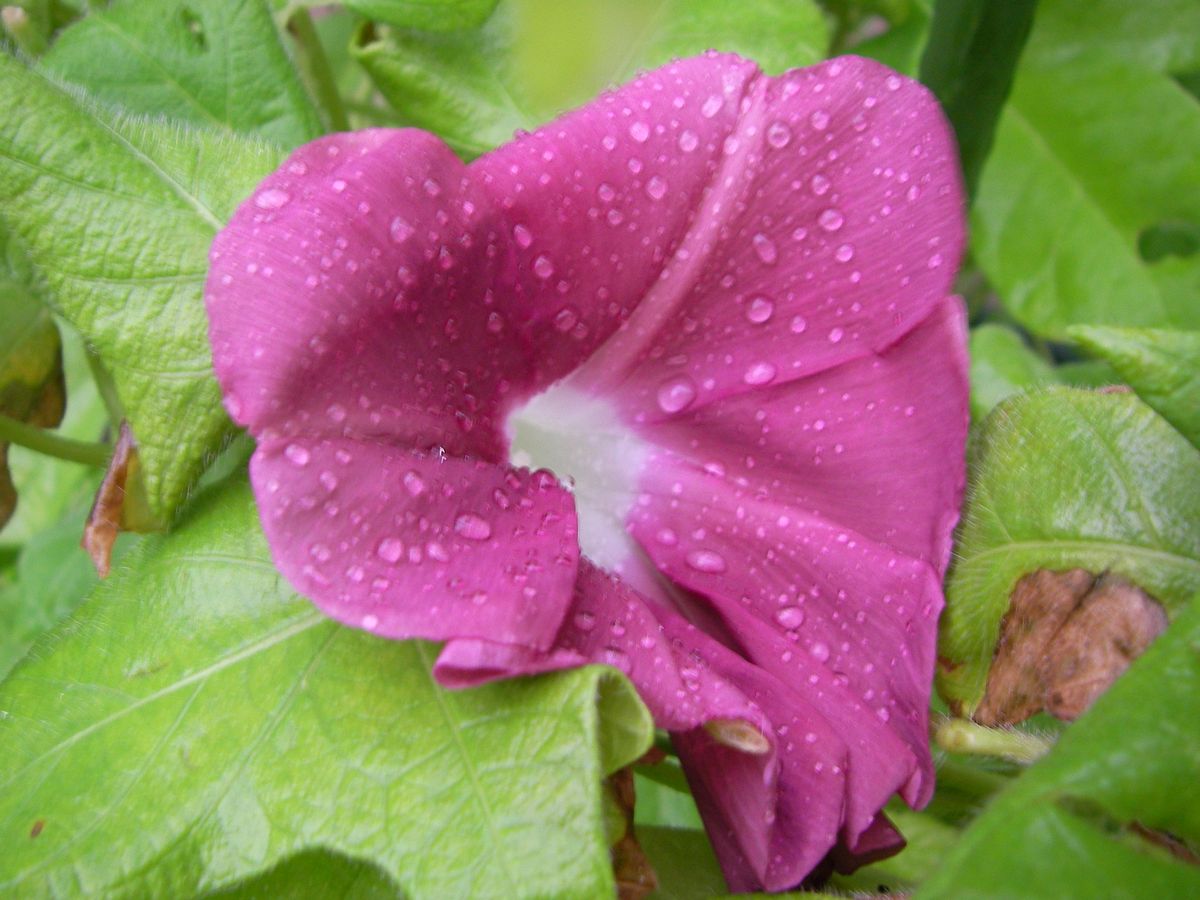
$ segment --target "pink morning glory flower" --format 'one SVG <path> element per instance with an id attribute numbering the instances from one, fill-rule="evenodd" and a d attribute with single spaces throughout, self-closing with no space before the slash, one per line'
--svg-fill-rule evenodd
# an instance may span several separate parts
<path id="1" fill-rule="evenodd" d="M 953 141 L 937 105 L 925 89 L 868 60 L 847 57 L 772 78 L 738 57 L 711 54 L 667 65 L 465 166 L 434 136 L 412 129 L 331 135 L 299 149 L 242 206 L 214 244 L 207 293 L 215 366 L 230 414 L 258 439 L 250 473 L 274 559 L 293 585 L 333 618 L 382 636 L 446 641 L 435 671 L 450 686 L 601 661 L 624 671 L 674 741 L 732 889 L 792 887 L 826 857 L 848 865 L 899 845 L 880 809 L 895 791 L 917 806 L 932 793 L 927 712 L 943 574 L 962 489 L 967 403 L 963 307 L 949 292 L 963 244 L 963 205 Z"/>

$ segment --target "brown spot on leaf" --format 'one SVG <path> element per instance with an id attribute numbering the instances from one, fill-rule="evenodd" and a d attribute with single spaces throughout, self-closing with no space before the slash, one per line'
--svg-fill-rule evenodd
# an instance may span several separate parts
<path id="1" fill-rule="evenodd" d="M 636 839 L 634 827 L 634 811 L 636 798 L 632 768 L 625 768 L 615 773 L 607 779 L 607 786 L 624 819 L 624 834 L 611 848 L 612 861 L 619 900 L 639 900 L 658 888 L 657 878 L 647 856 Z"/>
<path id="2" fill-rule="evenodd" d="M 37 838 L 42 832 L 45 825 L 45 820 L 39 819 L 34 822 L 30 832 L 30 839 Z"/>
<path id="3" fill-rule="evenodd" d="M 1019 723 L 1044 709 L 1062 720 L 1076 719 L 1104 692 L 1167 626 L 1167 618 L 1160 604 L 1133 584 L 1111 573 L 1096 577 L 1081 568 L 1062 572 L 1040 570 L 1022 578 L 1013 590 L 988 679 L 984 697 L 973 718 L 987 726 Z"/>

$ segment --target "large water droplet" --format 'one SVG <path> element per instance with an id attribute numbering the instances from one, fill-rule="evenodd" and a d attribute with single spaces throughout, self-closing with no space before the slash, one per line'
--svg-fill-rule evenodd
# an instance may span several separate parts
<path id="1" fill-rule="evenodd" d="M 844 218 L 839 210 L 831 208 L 822 212 L 819 217 L 818 222 L 823 229 L 829 232 L 835 232 L 843 226 L 844 222 Z"/>
<path id="2" fill-rule="evenodd" d="M 290 201 L 291 197 L 288 192 L 277 188 L 269 188 L 260 192 L 255 196 L 254 203 L 256 207 L 266 210 L 272 210 L 279 209 Z"/>
<path id="3" fill-rule="evenodd" d="M 678 376 L 664 382 L 659 388 L 657 394 L 658 405 L 664 412 L 671 413 L 679 412 L 689 406 L 695 398 L 696 392 L 694 384 L 688 376 Z"/>
<path id="4" fill-rule="evenodd" d="M 745 372 L 743 377 L 744 382 L 751 385 L 762 385 L 770 383 L 776 376 L 777 371 L 776 366 L 768 362 L 758 362 L 751 365 Z"/>
<path id="5" fill-rule="evenodd" d="M 822 131 L 828 126 L 830 118 L 828 112 L 821 110 L 816 110 L 810 115 L 809 119 L 810 123 L 815 130 Z"/>
<path id="6" fill-rule="evenodd" d="M 852 245 L 848 244 L 843 244 L 836 249 L 835 256 L 836 260 L 843 263 L 848 262 L 854 257 L 854 249 Z"/>
<path id="7" fill-rule="evenodd" d="M 533 236 L 529 228 L 522 224 L 517 223 L 512 228 L 514 239 L 520 248 L 527 248 L 532 244 Z"/>
<path id="8" fill-rule="evenodd" d="M 691 152 L 695 150 L 699 143 L 699 137 L 692 131 L 688 130 L 684 130 L 680 135 L 678 142 L 680 149 L 685 152 Z"/>
<path id="9" fill-rule="evenodd" d="M 822 196 L 827 193 L 831 185 L 830 178 L 818 173 L 813 176 L 810 181 L 810 186 L 813 193 L 818 196 Z"/>
<path id="10" fill-rule="evenodd" d="M 787 146 L 791 139 L 791 131 L 787 123 L 780 121 L 776 121 L 769 126 L 766 135 L 768 144 L 777 149 L 781 149 Z"/>
<path id="11" fill-rule="evenodd" d="M 466 539 L 478 541 L 488 540 L 492 533 L 492 528 L 489 522 L 477 515 L 466 513 L 458 516 L 455 521 L 454 526 L 455 532 Z"/>
<path id="12" fill-rule="evenodd" d="M 773 301 L 765 295 L 757 295 L 750 300 L 745 309 L 745 316 L 751 323 L 762 324 L 770 320 L 774 312 L 775 306 Z"/>
<path id="13" fill-rule="evenodd" d="M 790 630 L 798 627 L 803 624 L 805 617 L 803 610 L 800 607 L 792 606 L 782 608 L 776 612 L 775 617 L 776 621 L 783 627 Z"/>
<path id="14" fill-rule="evenodd" d="M 544 255 L 539 255 L 535 260 L 533 266 L 534 273 L 540 278 L 544 280 L 551 278 L 554 273 L 554 267 L 549 258 Z"/>
<path id="15" fill-rule="evenodd" d="M 689 552 L 685 558 L 688 565 L 697 571 L 712 574 L 717 574 L 726 571 L 727 563 L 723 556 L 714 551 L 701 549 Z"/>
<path id="16" fill-rule="evenodd" d="M 376 551 L 379 558 L 389 563 L 395 563 L 400 559 L 404 551 L 404 545 L 400 539 L 393 537 L 388 537 L 381 540 Z"/>
<path id="17" fill-rule="evenodd" d="M 648 181 L 645 189 L 647 194 L 654 200 L 660 200 L 665 196 L 667 189 L 667 184 L 664 179 L 656 175 L 651 177 Z"/>
<path id="18" fill-rule="evenodd" d="M 632 124 L 629 129 L 629 133 L 632 138 L 639 143 L 643 143 L 649 138 L 650 130 L 647 124 L 639 121 Z"/>
<path id="19" fill-rule="evenodd" d="M 303 466 L 307 465 L 310 459 L 310 452 L 305 448 L 297 444 L 288 444 L 284 451 L 286 458 L 296 466 Z"/>

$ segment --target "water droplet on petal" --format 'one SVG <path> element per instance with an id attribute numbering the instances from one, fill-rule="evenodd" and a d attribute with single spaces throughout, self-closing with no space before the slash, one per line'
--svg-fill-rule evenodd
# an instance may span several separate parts
<path id="1" fill-rule="evenodd" d="M 492 533 L 492 527 L 488 521 L 474 514 L 467 513 L 457 516 L 454 525 L 455 532 L 466 539 L 478 541 L 488 540 Z"/>
<path id="2" fill-rule="evenodd" d="M 647 124 L 639 121 L 632 124 L 629 129 L 629 133 L 632 138 L 639 143 L 643 143 L 649 138 L 650 130 Z"/>
<path id="3" fill-rule="evenodd" d="M 720 111 L 724 104 L 723 98 L 718 95 L 710 95 L 701 107 L 701 114 L 706 118 L 712 118 Z"/>
<path id="4" fill-rule="evenodd" d="M 831 185 L 830 178 L 818 173 L 813 176 L 810 181 L 810 186 L 813 193 L 818 196 L 822 196 L 827 193 Z"/>
<path id="5" fill-rule="evenodd" d="M 760 233 L 753 236 L 753 244 L 756 254 L 763 263 L 772 264 L 777 260 L 777 250 L 773 241 L 766 235 Z"/>
<path id="6" fill-rule="evenodd" d="M 787 146 L 791 139 L 791 131 L 787 123 L 780 121 L 776 121 L 769 126 L 766 135 L 768 144 L 777 149 L 781 149 Z"/>
<path id="7" fill-rule="evenodd" d="M 660 200 L 665 196 L 667 189 L 667 184 L 664 179 L 658 176 L 652 176 L 648 181 L 645 189 L 647 194 L 654 200 Z"/>
<path id="8" fill-rule="evenodd" d="M 836 249 L 835 256 L 836 260 L 843 263 L 850 261 L 854 256 L 854 249 L 852 245 L 848 244 L 843 244 Z"/>
<path id="9" fill-rule="evenodd" d="M 512 228 L 514 239 L 520 248 L 527 248 L 532 244 L 533 236 L 529 228 L 522 224 L 516 224 Z"/>
<path id="10" fill-rule="evenodd" d="M 824 662 L 828 660 L 830 655 L 830 649 L 825 643 L 817 642 L 811 646 L 809 653 L 819 662 Z"/>
<path id="11" fill-rule="evenodd" d="M 369 631 L 377 628 L 379 624 L 379 620 L 377 616 L 369 614 L 362 617 L 361 623 L 362 628 Z"/>
<path id="12" fill-rule="evenodd" d="M 790 630 L 798 627 L 804 623 L 805 615 L 801 608 L 794 606 L 789 606 L 782 608 L 776 612 L 775 617 L 776 621 L 783 627 Z"/>
<path id="13" fill-rule="evenodd" d="M 824 210 L 819 217 L 818 222 L 823 229 L 829 232 L 835 232 L 843 226 L 844 222 L 844 217 L 838 210 L 832 208 Z"/>
<path id="14" fill-rule="evenodd" d="M 828 126 L 830 118 L 829 114 L 823 110 L 816 110 L 811 114 L 809 119 L 810 123 L 815 130 L 822 131 Z"/>
<path id="15" fill-rule="evenodd" d="M 695 550 L 688 553 L 685 558 L 688 565 L 697 571 L 712 574 L 717 574 L 726 571 L 727 565 L 726 560 L 719 553 L 709 550 Z"/>
<path id="16" fill-rule="evenodd" d="M 664 382 L 659 388 L 657 394 L 658 405 L 665 413 L 676 413 L 681 411 L 691 404 L 696 395 L 695 385 L 688 376 L 678 376 Z"/>
<path id="17" fill-rule="evenodd" d="M 405 487 L 411 496 L 418 496 L 424 492 L 426 488 L 426 484 L 423 478 L 414 470 L 410 470 L 404 475 L 402 480 Z"/>
<path id="18" fill-rule="evenodd" d="M 802 315 L 797 315 L 792 318 L 789 328 L 792 332 L 798 334 L 803 333 L 807 328 L 807 321 Z"/>
<path id="19" fill-rule="evenodd" d="M 580 612 L 575 615 L 573 620 L 576 627 L 583 632 L 589 632 L 594 628 L 595 622 L 595 617 L 592 613 L 586 612 Z"/>
<path id="20" fill-rule="evenodd" d="M 774 380 L 777 372 L 776 366 L 768 362 L 759 362 L 751 365 L 745 372 L 743 376 L 745 383 L 752 385 L 760 385 L 767 384 Z"/>
<path id="21" fill-rule="evenodd" d="M 535 274 L 540 278 L 544 280 L 548 279 L 554 275 L 554 267 L 549 258 L 544 255 L 539 255 L 534 262 L 533 269 Z"/>
<path id="22" fill-rule="evenodd" d="M 391 220 L 389 227 L 389 233 L 392 241 L 398 244 L 405 243 L 415 232 L 414 227 L 399 215 Z"/>
<path id="23" fill-rule="evenodd" d="M 770 321 L 775 308 L 774 303 L 770 298 L 763 295 L 757 295 L 750 300 L 745 309 L 745 316 L 751 323 L 760 324 Z"/>
<path id="24" fill-rule="evenodd" d="M 828 338 L 831 343 L 838 343 L 844 338 L 844 331 L 841 327 L 836 327 L 831 329 L 828 335 Z"/>
<path id="25" fill-rule="evenodd" d="M 279 209 L 290 201 L 291 197 L 288 192 L 277 188 L 269 188 L 260 192 L 255 196 L 254 203 L 256 207 L 266 210 L 272 210 Z"/>
<path id="26" fill-rule="evenodd" d="M 404 545 L 400 539 L 393 537 L 387 537 L 380 541 L 376 551 L 379 558 L 389 563 L 395 563 L 400 559 L 404 551 Z"/>
<path id="27" fill-rule="evenodd" d="M 306 466 L 310 459 L 310 452 L 305 448 L 297 444 L 288 444 L 284 451 L 286 458 L 296 466 Z"/>
<path id="28" fill-rule="evenodd" d="M 691 152 L 695 150 L 699 143 L 699 137 L 692 131 L 688 130 L 684 130 L 680 135 L 678 142 L 680 149 L 685 152 Z"/>

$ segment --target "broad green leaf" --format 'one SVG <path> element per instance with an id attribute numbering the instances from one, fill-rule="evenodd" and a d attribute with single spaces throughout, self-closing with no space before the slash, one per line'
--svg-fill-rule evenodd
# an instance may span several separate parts
<path id="1" fill-rule="evenodd" d="M 957 540 L 956 558 L 947 581 L 948 604 L 940 628 L 938 687 L 944 697 L 965 714 L 973 712 L 983 693 L 1002 618 L 1017 580 L 1038 569 L 1059 570 L 1080 567 L 1097 574 L 1108 571 L 1124 576 L 1163 603 L 1171 616 L 1200 588 L 1200 452 L 1133 394 L 1102 393 L 1055 387 L 1004 401 L 983 424 L 974 448 L 971 483 Z"/>
<path id="2" fill-rule="evenodd" d="M 1146 249 L 1146 238 L 1175 223 L 1200 225 L 1200 102 L 1170 76 L 1200 68 L 1200 5 L 1191 0 L 1152 0 L 1134 5 L 1123 0 L 1096 0 L 1084 9 L 1070 0 L 1043 0 L 988 162 L 981 179 L 972 217 L 972 251 L 1013 315 L 1034 333 L 1061 339 L 1070 324 L 1200 328 L 1200 253 L 1156 257 Z"/>
<path id="3" fill-rule="evenodd" d="M 106 9 L 97 10 L 63 31 L 41 62 L 49 71 L 80 85 L 100 99 L 135 113 L 160 114 L 214 128 L 258 134 L 289 148 L 321 134 L 320 119 L 291 64 L 264 0 L 223 0 L 219 3 L 197 3 L 186 0 L 121 0 Z"/>
<path id="4" fill-rule="evenodd" d="M 313 850 L 294 855 L 267 872 L 230 887 L 204 894 L 206 900 L 395 900 L 400 895 L 394 882 L 372 864 L 323 850 Z"/>
<path id="5" fill-rule="evenodd" d="M 928 38 L 934 0 L 915 0 L 909 6 L 902 18 L 896 18 L 884 33 L 851 47 L 851 52 L 875 59 L 913 78 L 917 77 Z"/>
<path id="6" fill-rule="evenodd" d="M 978 177 L 991 146 L 998 116 L 1010 90 L 1017 61 L 1029 35 L 1038 0 L 939 0 L 935 3 L 927 42 L 920 64 L 920 80 L 938 96 L 956 134 L 965 181 L 973 194 Z"/>
<path id="7" fill-rule="evenodd" d="M 1069 330 L 1069 336 L 1081 344 L 1088 352 L 1109 362 L 1124 381 L 1134 389 L 1140 397 L 1169 421 L 1195 445 L 1200 446 L 1200 331 L 1166 331 L 1146 329 L 1124 329 L 1078 326 Z"/>
<path id="8" fill-rule="evenodd" d="M 237 136 L 113 116 L 0 53 L 0 218 L 22 239 L 61 314 L 79 330 L 109 368 L 139 445 L 150 506 L 166 522 L 231 425 L 220 406 L 219 390 L 213 377 L 202 298 L 208 248 L 217 229 L 254 184 L 278 163 L 277 151 Z"/>
<path id="9" fill-rule="evenodd" d="M 813 63 L 824 57 L 830 39 L 823 15 L 812 0 L 758 0 L 734 5 L 722 0 L 612 0 L 601 5 L 587 0 L 510 0 L 480 29 L 450 34 L 433 34 L 417 31 L 363 32 L 355 54 L 405 122 L 436 132 L 465 157 L 474 157 L 510 139 L 515 129 L 533 127 L 572 107 L 586 102 L 603 89 L 633 77 L 637 71 L 713 48 L 755 58 L 769 73 Z"/>
<path id="10" fill-rule="evenodd" d="M 519 98 L 520 88 L 513 75 L 510 55 L 513 39 L 513 21 L 506 8 L 501 10 L 480 29 L 460 33 L 438 34 L 397 30 L 355 45 L 355 55 L 404 122 L 439 134 L 462 158 L 471 159 L 511 139 L 516 129 L 536 126 L 537 116 L 526 111 L 527 101 Z"/>
<path id="11" fill-rule="evenodd" d="M 600 783 L 605 774 L 636 759 L 650 743 L 653 725 L 628 681 L 608 668 L 594 667 L 455 693 L 440 689 L 429 675 L 435 649 L 425 643 L 387 641 L 333 623 L 288 589 L 271 564 L 250 490 L 240 479 L 200 497 L 173 534 L 144 539 L 67 623 L 39 645 L 0 688 L 0 847 L 0 894 L 185 896 L 234 885 L 299 853 L 322 850 L 371 863 L 412 897 L 610 896 L 612 876 L 601 814 Z"/>
<path id="12" fill-rule="evenodd" d="M 345 7 L 369 19 L 392 26 L 442 32 L 474 28 L 482 24 L 494 10 L 500 0 L 342 0 Z M 284 0 L 272 0 L 277 7 L 288 7 L 294 5 L 309 7 L 319 7 L 326 6 L 325 0 L 298 0 L 294 3 L 289 3 Z"/>
<path id="13" fill-rule="evenodd" d="M 0 590 L 0 680 L 23 657 L 33 642 L 75 609 L 97 582 L 96 570 L 80 545 L 80 536 L 88 510 L 85 503 L 69 509 L 58 523 L 35 534 L 20 549 L 15 568 L 15 581 Z M 115 560 L 127 548 L 130 537 L 118 542 Z"/>
<path id="14" fill-rule="evenodd" d="M 0 336 L 0 415 L 17 422 L 44 428 L 56 426 L 62 418 L 65 401 L 60 337 L 50 311 L 35 295 L 32 285 L 32 274 L 16 241 L 0 229 Z M 9 472 L 7 443 L 0 438 L 0 530 L 10 520 L 17 505 L 17 492 Z"/>
<path id="15" fill-rule="evenodd" d="M 980 423 L 999 402 L 1010 396 L 1057 381 L 1054 368 L 1028 346 L 1017 332 L 1000 325 L 986 324 L 971 330 L 969 341 L 970 369 L 970 405 L 973 420 Z"/>
<path id="16" fill-rule="evenodd" d="M 1147 829 L 1171 835 L 1195 847 L 1200 845 L 1200 812 L 1193 789 L 1200 778 L 1200 599 L 1182 605 L 1178 619 L 1078 722 L 1064 732 L 1054 749 L 994 801 L 948 853 L 944 863 L 916 894 L 917 898 L 1010 897 L 1191 897 L 1200 895 L 1200 867 L 1172 856 L 1164 846 L 1146 837 Z"/>

